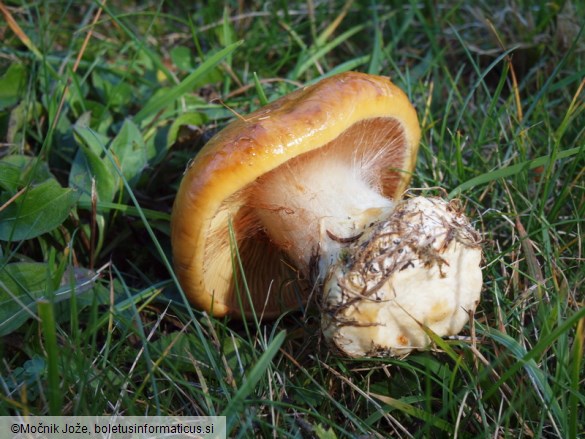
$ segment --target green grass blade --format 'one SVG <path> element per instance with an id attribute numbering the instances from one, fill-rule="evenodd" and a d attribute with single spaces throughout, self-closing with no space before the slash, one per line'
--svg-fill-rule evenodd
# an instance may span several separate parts
<path id="1" fill-rule="evenodd" d="M 370 393 L 370 395 L 383 402 L 392 408 L 400 411 L 408 415 L 421 420 L 423 422 L 448 433 L 453 433 L 453 428 L 450 424 L 439 418 L 431 413 L 427 412 L 412 405 L 391 397 L 374 393 Z"/>
<path id="2" fill-rule="evenodd" d="M 265 93 L 261 83 L 256 72 L 254 72 L 253 75 L 254 83 L 257 95 L 258 95 L 260 103 L 263 106 L 269 103 Z"/>
<path id="3" fill-rule="evenodd" d="M 382 69 L 383 47 L 383 37 L 382 32 L 380 27 L 379 18 L 376 9 L 372 8 L 373 13 L 372 23 L 374 30 L 374 39 L 372 52 L 370 62 L 368 68 L 368 73 L 379 75 Z"/>
<path id="4" fill-rule="evenodd" d="M 571 391 L 569 395 L 568 406 L 569 413 L 568 424 L 569 438 L 577 438 L 579 433 L 579 425 L 585 429 L 585 419 L 579 419 L 579 413 L 583 411 L 583 406 L 579 407 L 579 394 L 582 394 L 582 378 L 581 373 L 585 342 L 585 318 L 582 318 L 577 325 L 576 335 L 573 344 L 571 372 Z"/>
<path id="5" fill-rule="evenodd" d="M 313 52 L 309 50 L 306 55 L 299 60 L 300 62 L 290 75 L 290 79 L 296 80 L 319 59 L 336 47 L 351 37 L 364 29 L 365 25 L 358 25 L 337 37 L 322 47 Z"/>
<path id="6" fill-rule="evenodd" d="M 581 319 L 585 318 L 585 308 L 581 308 L 576 312 L 565 320 L 552 331 L 539 340 L 539 341 L 530 351 L 526 351 L 520 344 L 510 337 L 492 328 L 488 329 L 478 329 L 478 331 L 495 340 L 495 341 L 509 349 L 512 354 L 518 359 L 518 362 L 512 366 L 505 372 L 494 386 L 486 392 L 486 398 L 492 397 L 501 384 L 509 381 L 514 374 L 518 373 L 519 369 L 524 367 L 545 397 L 550 397 L 550 389 L 541 372 L 533 361 L 549 348 L 555 340 L 568 332 L 572 327 L 576 326 Z M 547 403 L 551 404 L 551 408 L 555 411 L 555 415 L 561 416 L 560 409 L 555 401 L 549 398 Z"/>
<path id="7" fill-rule="evenodd" d="M 117 211 L 129 216 L 139 217 L 140 215 L 139 211 L 136 207 L 124 204 L 112 202 L 107 202 L 97 201 L 97 212 L 101 214 L 106 214 L 113 210 Z M 145 218 L 152 220 L 170 221 L 170 214 L 163 212 L 144 208 L 140 208 L 140 210 L 144 215 Z M 81 199 L 77 204 L 80 209 L 92 210 L 91 201 Z"/>
<path id="8" fill-rule="evenodd" d="M 233 397 L 230 402 L 221 414 L 222 416 L 226 416 L 227 428 L 228 434 L 232 431 L 239 416 L 244 408 L 244 401 L 255 389 L 257 384 L 264 375 L 271 364 L 274 357 L 282 345 L 286 337 L 286 331 L 282 330 L 274 337 L 247 376 L 245 381 Z"/>
<path id="9" fill-rule="evenodd" d="M 48 370 L 47 377 L 47 389 L 50 416 L 58 416 L 62 414 L 62 396 L 60 380 L 59 359 L 60 357 L 57 343 L 56 324 L 53 304 L 46 299 L 42 299 L 37 302 L 38 311 L 41 322 L 42 333 L 44 337 L 44 342 L 47 358 L 47 366 Z"/>
<path id="10" fill-rule="evenodd" d="M 213 353 L 213 348 L 210 344 L 208 338 L 206 337 L 199 321 L 195 316 L 194 312 L 182 288 L 170 262 L 158 239 L 148 221 L 133 191 L 128 182 L 124 177 L 122 172 L 110 151 L 106 149 L 105 145 L 101 144 L 104 153 L 110 161 L 121 179 L 133 204 L 136 208 L 139 216 L 163 263 L 175 285 L 181 294 L 181 298 L 196 332 L 204 347 L 205 353 L 212 369 L 217 373 L 220 378 L 220 382 L 225 393 L 228 394 L 220 367 L 215 360 Z"/>
<path id="11" fill-rule="evenodd" d="M 135 115 L 134 120 L 139 123 L 154 115 L 159 111 L 178 99 L 188 92 L 192 91 L 194 85 L 198 80 L 231 54 L 244 42 L 239 41 L 224 48 L 208 58 L 194 71 L 190 74 L 181 82 L 166 93 L 165 93 L 150 101 Z"/>
<path id="12" fill-rule="evenodd" d="M 450 199 L 458 196 L 462 193 L 469 189 L 484 185 L 487 183 L 500 179 L 506 178 L 541 166 L 549 166 L 551 159 L 549 155 L 538 157 L 538 158 L 502 168 L 475 177 L 461 184 L 451 191 L 448 196 Z M 560 151 L 556 155 L 556 161 L 574 156 L 583 152 L 585 146 L 582 146 Z"/>

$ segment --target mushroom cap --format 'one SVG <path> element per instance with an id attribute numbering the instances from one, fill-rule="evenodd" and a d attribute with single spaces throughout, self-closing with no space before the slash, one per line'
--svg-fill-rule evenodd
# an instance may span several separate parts
<path id="1" fill-rule="evenodd" d="M 298 279 L 302 276 L 283 250 L 276 247 L 264 230 L 254 210 L 252 187 L 261 177 L 297 157 L 308 155 L 317 150 L 326 149 L 335 155 L 336 148 L 369 154 L 381 193 L 391 199 L 399 198 L 407 186 L 415 163 L 420 134 L 416 112 L 405 94 L 387 78 L 354 72 L 348 72 L 324 79 L 314 84 L 297 90 L 228 125 L 208 142 L 189 165 L 181 183 L 172 211 L 171 232 L 174 268 L 182 287 L 193 305 L 216 316 L 250 314 L 252 310 L 267 317 L 279 315 L 283 310 L 299 307 L 306 299 L 307 290 Z M 372 143 L 376 131 L 396 138 L 391 147 L 381 152 Z"/>
<path id="2" fill-rule="evenodd" d="M 400 201 L 390 217 L 376 225 L 347 251 L 348 257 L 332 267 L 324 286 L 322 327 L 325 338 L 344 354 L 352 357 L 405 355 L 415 349 L 421 350 L 427 348 L 431 341 L 424 328 L 425 327 L 442 337 L 459 333 L 479 303 L 482 284 L 480 237 L 454 203 L 438 198 L 416 197 Z"/>

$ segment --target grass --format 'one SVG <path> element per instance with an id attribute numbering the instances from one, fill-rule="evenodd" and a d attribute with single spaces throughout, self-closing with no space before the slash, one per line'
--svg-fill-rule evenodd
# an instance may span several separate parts
<path id="1" fill-rule="evenodd" d="M 576 438 L 585 435 L 584 361 L 585 325 L 584 220 L 585 216 L 584 7 L 577 1 L 504 1 L 500 7 L 451 0 L 443 2 L 273 2 L 266 6 L 259 2 L 144 2 L 142 7 L 121 2 L 0 2 L 6 26 L 0 27 L 0 246 L 0 414 L 41 414 L 226 415 L 231 437 L 541 437 Z M 182 172 L 199 147 L 237 113 L 244 114 L 304 84 L 349 68 L 389 76 L 409 94 L 419 113 L 424 136 L 412 187 L 442 187 L 462 200 L 485 240 L 483 299 L 464 338 L 437 342 L 436 349 L 403 358 L 351 360 L 332 355 L 321 340 L 317 312 L 290 313 L 273 322 L 240 322 L 209 318 L 190 308 L 176 286 L 170 263 L 169 214 Z"/>

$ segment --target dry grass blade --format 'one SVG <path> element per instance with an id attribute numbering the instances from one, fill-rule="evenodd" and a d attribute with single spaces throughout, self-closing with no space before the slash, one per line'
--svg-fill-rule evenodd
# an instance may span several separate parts
<path id="1" fill-rule="evenodd" d="M 27 187 L 23 187 L 3 204 L 0 208 L 0 212 L 1 212 L 5 209 L 22 195 L 25 193 L 28 188 Z"/>
<path id="2" fill-rule="evenodd" d="M 319 45 L 324 44 L 340 25 L 343 20 L 346 16 L 350 9 L 353 4 L 354 0 L 346 0 L 346 1 L 342 8 L 340 12 L 335 18 L 319 36 L 318 41 Z"/>
<path id="3" fill-rule="evenodd" d="M 512 59 L 512 57 L 508 54 L 505 58 L 510 70 L 511 79 L 512 83 L 512 88 L 514 95 L 518 121 L 520 124 L 523 120 L 522 102 L 519 89 L 517 77 Z M 491 21 L 487 19 L 487 24 L 494 35 L 496 39 L 502 50 L 506 50 L 505 46 L 497 30 Z M 520 134 L 524 134 L 523 130 Z"/>
<path id="4" fill-rule="evenodd" d="M 24 45 L 38 58 L 42 58 L 41 52 L 38 49 L 27 35 L 22 29 L 16 21 L 7 7 L 5 6 L 3 2 L 0 2 L 0 11 L 4 16 L 8 25 L 10 28 Z"/>

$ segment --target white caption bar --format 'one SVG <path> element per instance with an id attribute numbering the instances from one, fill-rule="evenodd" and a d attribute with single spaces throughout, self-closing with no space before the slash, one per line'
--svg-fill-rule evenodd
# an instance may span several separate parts
<path id="1" fill-rule="evenodd" d="M 131 437 L 138 439 L 180 438 L 199 439 L 226 439 L 226 420 L 225 416 L 203 417 L 182 417 L 160 416 L 145 417 L 127 416 L 123 417 L 119 416 L 38 416 L 20 417 L 0 416 L 0 438 L 22 439 L 26 438 L 67 439 L 119 439 Z"/>

